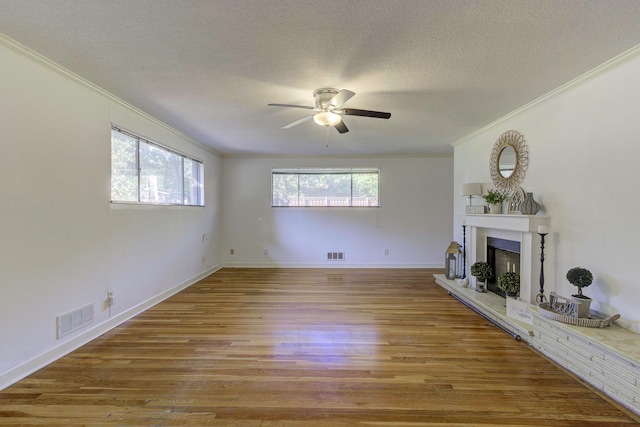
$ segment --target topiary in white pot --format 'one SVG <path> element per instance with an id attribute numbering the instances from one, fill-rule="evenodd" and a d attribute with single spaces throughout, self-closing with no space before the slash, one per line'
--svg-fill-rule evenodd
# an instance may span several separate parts
<path id="1" fill-rule="evenodd" d="M 478 282 L 476 286 L 476 291 L 481 292 L 486 292 L 485 281 L 493 276 L 493 271 L 490 265 L 487 262 L 479 261 L 473 264 L 470 268 L 470 274 L 476 277 Z"/>
<path id="2" fill-rule="evenodd" d="M 581 267 L 574 267 L 567 272 L 566 277 L 569 282 L 578 288 L 578 293 L 571 295 L 573 299 L 581 303 L 579 307 L 578 317 L 589 317 L 590 307 L 592 299 L 582 293 L 582 288 L 590 286 L 593 281 L 593 274 L 588 270 Z"/>

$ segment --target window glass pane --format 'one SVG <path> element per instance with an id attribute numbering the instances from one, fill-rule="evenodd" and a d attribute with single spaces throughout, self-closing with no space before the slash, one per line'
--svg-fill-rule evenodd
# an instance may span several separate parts
<path id="1" fill-rule="evenodd" d="M 200 206 L 204 206 L 204 182 L 203 163 L 145 140 L 113 126 L 111 131 L 112 171 L 111 185 L 112 183 L 111 200 L 115 202 L 136 202 L 156 204 L 174 204 Z"/>
<path id="2" fill-rule="evenodd" d="M 298 206 L 298 174 L 272 174 L 272 206 Z"/>
<path id="3" fill-rule="evenodd" d="M 352 198 L 353 196 L 352 205 L 355 206 L 379 206 L 378 200 L 379 188 L 378 180 L 379 174 L 375 173 L 354 173 L 352 176 Z"/>
<path id="4" fill-rule="evenodd" d="M 116 201 L 138 201 L 138 182 L 137 159 L 137 139 L 114 130 L 111 130 L 111 200 Z"/>
<path id="5" fill-rule="evenodd" d="M 140 141 L 140 201 L 154 203 L 183 204 L 182 195 L 183 176 L 182 171 L 182 157 L 176 154 L 146 142 Z"/>
<path id="6" fill-rule="evenodd" d="M 372 207 L 379 207 L 379 170 L 375 169 L 272 169 L 272 206 L 342 206 L 349 207 L 353 206 Z"/>
<path id="7" fill-rule="evenodd" d="M 191 160 L 187 159 L 183 159 L 183 177 L 184 199 L 184 203 L 189 205 L 193 204 L 193 200 L 197 198 L 197 188 L 194 195 L 193 188 L 191 184 L 191 180 L 193 176 L 194 171 L 193 165 Z"/>
<path id="8" fill-rule="evenodd" d="M 194 205 L 203 206 L 204 204 L 202 190 L 202 175 L 203 169 L 201 163 L 191 159 L 184 158 L 184 204 L 189 205 Z"/>
<path id="9" fill-rule="evenodd" d="M 198 171 L 198 180 L 197 184 L 198 194 L 197 201 L 193 204 L 200 206 L 205 206 L 204 185 L 204 167 L 203 163 L 194 160 L 194 164 Z"/>
<path id="10" fill-rule="evenodd" d="M 350 174 L 300 174 L 300 204 L 304 206 L 350 206 L 351 185 L 350 178 Z"/>

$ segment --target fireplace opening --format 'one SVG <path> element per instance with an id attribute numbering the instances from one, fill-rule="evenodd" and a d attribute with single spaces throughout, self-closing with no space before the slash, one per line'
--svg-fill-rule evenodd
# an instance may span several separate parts
<path id="1" fill-rule="evenodd" d="M 497 277 L 503 273 L 510 271 L 520 273 L 520 242 L 497 238 L 487 237 L 487 263 L 492 267 L 494 274 L 493 278 L 488 279 L 486 284 L 487 290 L 503 297 L 506 297 L 505 293 L 500 290 L 497 285 Z"/>

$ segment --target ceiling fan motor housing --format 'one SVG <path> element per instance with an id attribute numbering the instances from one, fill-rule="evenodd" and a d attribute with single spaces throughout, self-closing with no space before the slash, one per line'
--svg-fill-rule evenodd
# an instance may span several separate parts
<path id="1" fill-rule="evenodd" d="M 330 102 L 339 92 L 339 90 L 334 88 L 322 88 L 314 91 L 313 94 L 315 101 L 316 108 L 317 108 L 323 111 L 327 111 L 331 109 L 331 107 L 335 107 L 335 105 L 331 105 Z"/>

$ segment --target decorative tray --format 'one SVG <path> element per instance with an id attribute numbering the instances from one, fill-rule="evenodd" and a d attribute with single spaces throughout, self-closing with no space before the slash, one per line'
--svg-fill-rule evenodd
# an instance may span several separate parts
<path id="1" fill-rule="evenodd" d="M 554 311 L 551 307 L 549 302 L 543 302 L 538 304 L 538 313 L 547 318 L 565 323 L 583 327 L 603 328 L 604 327 L 609 326 L 621 316 L 618 314 L 609 316 L 594 310 L 590 310 L 588 318 L 582 318 L 570 316 Z"/>

